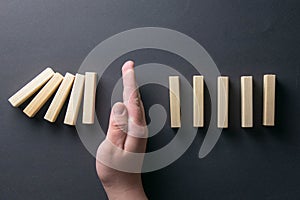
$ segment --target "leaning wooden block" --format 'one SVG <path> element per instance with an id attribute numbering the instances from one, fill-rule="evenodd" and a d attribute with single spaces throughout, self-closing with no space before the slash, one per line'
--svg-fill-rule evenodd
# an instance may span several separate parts
<path id="1" fill-rule="evenodd" d="M 47 68 L 39 74 L 33 79 L 29 82 L 12 96 L 8 99 L 12 106 L 17 107 L 23 103 L 36 92 L 54 75 L 54 71 L 50 68 Z"/>
<path id="2" fill-rule="evenodd" d="M 84 95 L 83 110 L 83 114 L 82 123 L 85 124 L 92 124 L 94 123 L 95 109 L 96 88 L 97 86 L 97 73 L 93 72 L 86 72 L 85 75 L 85 80 Z"/>
<path id="3" fill-rule="evenodd" d="M 180 108 L 180 91 L 179 76 L 170 76 L 169 79 L 169 87 L 170 105 L 170 109 L 171 127 L 173 128 L 177 128 L 181 127 Z"/>
<path id="4" fill-rule="evenodd" d="M 268 75 L 264 75 L 264 79 L 263 100 L 263 125 L 266 126 L 274 126 L 275 124 L 275 89 L 276 79 L 276 75 L 270 74 L 266 74 Z"/>
<path id="5" fill-rule="evenodd" d="M 193 123 L 194 127 L 203 127 L 204 125 L 204 80 L 203 82 L 204 78 L 203 76 L 193 76 Z"/>
<path id="6" fill-rule="evenodd" d="M 72 90 L 69 101 L 65 117 L 64 122 L 65 124 L 72 125 L 76 125 L 78 115 L 80 107 L 83 94 L 84 85 L 84 81 L 85 79 L 84 75 L 78 74 L 76 74 Z"/>
<path id="7" fill-rule="evenodd" d="M 229 90 L 229 78 L 226 76 L 222 76 L 218 77 L 218 122 L 217 127 L 220 128 L 228 128 L 228 108 Z"/>
<path id="8" fill-rule="evenodd" d="M 45 119 L 50 122 L 55 122 L 70 92 L 74 79 L 74 75 L 69 73 L 66 73 L 66 74 L 55 95 L 44 117 L 44 119 Z"/>
<path id="9" fill-rule="evenodd" d="M 253 85 L 252 76 L 242 76 L 241 79 L 241 127 L 247 128 L 245 127 L 253 127 Z"/>
<path id="10" fill-rule="evenodd" d="M 30 117 L 34 117 L 35 115 L 47 101 L 52 95 L 56 90 L 60 84 L 63 79 L 63 77 L 61 74 L 57 73 L 54 74 L 54 75 L 48 82 L 34 98 L 27 106 L 23 111 L 26 115 Z"/>

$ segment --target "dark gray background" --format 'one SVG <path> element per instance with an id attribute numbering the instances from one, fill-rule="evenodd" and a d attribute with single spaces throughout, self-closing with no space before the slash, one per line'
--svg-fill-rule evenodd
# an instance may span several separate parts
<path id="1" fill-rule="evenodd" d="M 41 1 L 25 0 L 0 0 L 0 64 L 1 68 L 0 139 L 0 200 L 35 199 L 106 199 L 105 194 L 95 172 L 94 159 L 83 146 L 74 128 L 63 125 L 63 115 L 59 116 L 57 123 L 51 124 L 42 119 L 50 102 L 32 119 L 27 118 L 22 112 L 27 103 L 16 109 L 10 106 L 7 99 L 22 86 L 47 66 L 53 66 L 53 69 L 62 73 L 68 72 L 75 73 L 85 57 L 98 43 L 115 34 L 128 29 L 147 26 L 154 26 L 170 28 L 185 33 L 203 45 L 215 61 L 221 73 L 230 76 L 230 116 L 229 129 L 223 131 L 222 136 L 213 150 L 206 158 L 199 160 L 197 155 L 205 134 L 205 130 L 200 129 L 197 137 L 192 145 L 180 159 L 164 169 L 143 175 L 144 188 L 150 199 L 300 199 L 300 160 L 299 101 L 300 77 L 299 34 L 300 30 L 299 1 L 257 0 L 248 1 L 232 0 L 166 0 L 137 1 L 129 0 L 61 0 Z M 157 62 L 169 65 L 178 70 L 191 80 L 194 70 L 185 60 L 167 52 L 155 50 L 144 50 L 129 53 L 116 60 L 102 77 L 97 95 L 97 114 L 103 126 L 107 128 L 111 90 L 116 80 L 121 76 L 120 69 L 122 63 L 127 59 L 134 59 L 137 64 Z M 262 105 L 262 77 L 264 73 L 277 73 L 276 128 L 261 127 Z M 245 75 L 254 75 L 254 129 L 240 129 L 240 96 L 239 77 Z M 168 109 L 168 90 L 155 85 L 140 88 L 146 109 L 154 103 L 160 103 Z M 158 149 L 171 140 L 175 133 L 167 123 L 162 132 L 149 140 L 148 150 Z M 209 119 L 209 98 L 206 94 L 206 119 Z"/>

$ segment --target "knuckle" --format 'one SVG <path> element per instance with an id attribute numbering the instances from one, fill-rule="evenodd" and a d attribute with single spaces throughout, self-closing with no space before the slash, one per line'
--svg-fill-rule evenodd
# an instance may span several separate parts
<path id="1" fill-rule="evenodd" d="M 141 103 L 141 99 L 140 94 L 138 89 L 135 89 L 130 95 L 128 100 L 130 104 L 136 105 L 136 106 L 140 107 Z"/>
<path id="2" fill-rule="evenodd" d="M 139 98 L 135 96 L 136 97 L 130 98 L 130 103 L 138 107 L 140 107 L 140 103 L 141 105 L 140 100 Z"/>
<path id="3" fill-rule="evenodd" d="M 137 108 L 133 110 L 132 115 L 132 121 L 136 124 L 140 125 L 144 125 L 145 123 L 145 119 L 144 114 L 142 109 L 139 108 L 141 107 L 137 107 Z"/>
<path id="4" fill-rule="evenodd" d="M 126 133 L 128 129 L 128 126 L 126 122 L 121 122 L 113 121 L 111 124 L 112 128 L 115 130 L 121 131 Z"/>
<path id="5" fill-rule="evenodd" d="M 146 138 L 148 137 L 148 133 L 147 128 L 143 127 L 140 127 L 133 130 L 130 130 L 128 134 L 134 137 L 139 138 Z"/>

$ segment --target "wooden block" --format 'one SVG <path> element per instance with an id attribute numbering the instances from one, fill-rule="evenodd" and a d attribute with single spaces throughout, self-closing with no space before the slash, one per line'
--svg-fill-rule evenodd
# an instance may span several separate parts
<path id="1" fill-rule="evenodd" d="M 63 79 L 63 77 L 61 74 L 57 73 L 55 73 L 51 79 L 48 82 L 34 98 L 27 106 L 23 111 L 26 115 L 30 117 L 34 117 L 35 115 L 40 109 L 47 101 L 52 95 L 56 90 L 60 84 Z"/>
<path id="2" fill-rule="evenodd" d="M 69 101 L 65 117 L 64 122 L 65 124 L 72 125 L 76 125 L 78 115 L 82 99 L 83 93 L 85 76 L 80 74 L 76 74 L 72 90 Z"/>
<path id="3" fill-rule="evenodd" d="M 276 75 L 270 74 L 266 74 L 268 75 L 264 75 L 264 79 L 263 100 L 263 125 L 266 126 L 274 126 L 275 124 L 275 89 L 276 79 Z"/>
<path id="4" fill-rule="evenodd" d="M 242 76 L 241 79 L 241 127 L 247 128 L 248 127 L 253 127 L 253 85 L 252 76 Z"/>
<path id="5" fill-rule="evenodd" d="M 85 75 L 85 80 L 84 95 L 83 110 L 83 114 L 82 123 L 85 124 L 92 124 L 94 123 L 95 109 L 96 88 L 97 86 L 97 73 L 93 72 L 86 72 Z"/>
<path id="6" fill-rule="evenodd" d="M 23 103 L 36 92 L 54 75 L 54 71 L 50 68 L 47 68 L 39 74 L 33 79 L 29 82 L 12 96 L 8 99 L 12 106 L 17 107 Z"/>
<path id="7" fill-rule="evenodd" d="M 64 78 L 59 87 L 48 109 L 44 117 L 44 119 L 45 119 L 50 122 L 55 122 L 66 100 L 70 92 L 74 79 L 74 75 L 69 73 L 66 73 Z"/>
<path id="8" fill-rule="evenodd" d="M 218 122 L 217 127 L 220 128 L 228 128 L 228 108 L 229 90 L 229 78 L 226 76 L 222 76 L 218 77 Z"/>
<path id="9" fill-rule="evenodd" d="M 180 110 L 180 89 L 179 76 L 170 76 L 169 79 L 169 89 L 170 105 L 170 109 L 171 127 L 173 128 L 177 128 L 181 127 Z"/>
<path id="10" fill-rule="evenodd" d="M 204 78 L 203 76 L 193 76 L 193 123 L 194 127 L 203 127 L 204 125 L 204 80 L 203 82 Z"/>

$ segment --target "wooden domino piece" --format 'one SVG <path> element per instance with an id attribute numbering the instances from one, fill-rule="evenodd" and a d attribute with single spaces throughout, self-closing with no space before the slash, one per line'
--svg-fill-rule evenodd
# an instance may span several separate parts
<path id="1" fill-rule="evenodd" d="M 218 79 L 218 99 L 217 97 L 218 103 L 218 114 L 217 127 L 220 128 L 228 128 L 228 113 L 229 87 L 229 77 L 225 76 L 219 76 Z"/>
<path id="2" fill-rule="evenodd" d="M 169 76 L 169 88 L 170 106 L 170 112 L 171 124 L 171 128 L 177 128 L 181 127 L 180 108 L 180 87 L 179 76 Z"/>
<path id="3" fill-rule="evenodd" d="M 84 93 L 83 112 L 82 123 L 85 124 L 92 124 L 94 123 L 95 109 L 96 88 L 97 86 L 97 73 L 93 72 L 86 72 L 85 75 L 85 82 Z"/>
<path id="4" fill-rule="evenodd" d="M 48 82 L 41 90 L 33 99 L 27 106 L 23 111 L 28 117 L 34 117 L 35 115 L 47 101 L 52 95 L 56 90 L 62 81 L 63 80 L 63 76 L 59 73 L 55 73 L 51 79 Z"/>
<path id="5" fill-rule="evenodd" d="M 263 80 L 263 125 L 266 126 L 274 126 L 275 124 L 275 89 L 276 79 L 276 75 L 272 74 L 265 74 Z"/>
<path id="6" fill-rule="evenodd" d="M 203 82 L 204 78 L 203 76 L 193 76 L 193 126 L 196 127 L 203 127 L 204 125 L 204 80 Z"/>
<path id="7" fill-rule="evenodd" d="M 68 105 L 64 121 L 64 124 L 71 125 L 76 125 L 78 115 L 82 99 L 84 86 L 85 76 L 77 73 L 75 77 L 74 83 L 72 89 Z"/>
<path id="8" fill-rule="evenodd" d="M 249 127 L 253 127 L 253 85 L 252 76 L 242 76 L 241 79 L 241 127 L 245 128 Z"/>
<path id="9" fill-rule="evenodd" d="M 50 68 L 47 68 L 39 74 L 33 79 L 24 86 L 12 96 L 7 100 L 11 103 L 11 104 L 13 107 L 17 107 L 23 103 L 36 92 L 54 75 L 54 71 Z"/>
<path id="10" fill-rule="evenodd" d="M 55 122 L 66 100 L 70 92 L 74 79 L 74 75 L 69 73 L 66 73 L 64 78 L 59 87 L 48 109 L 44 117 L 44 119 L 50 122 Z"/>

